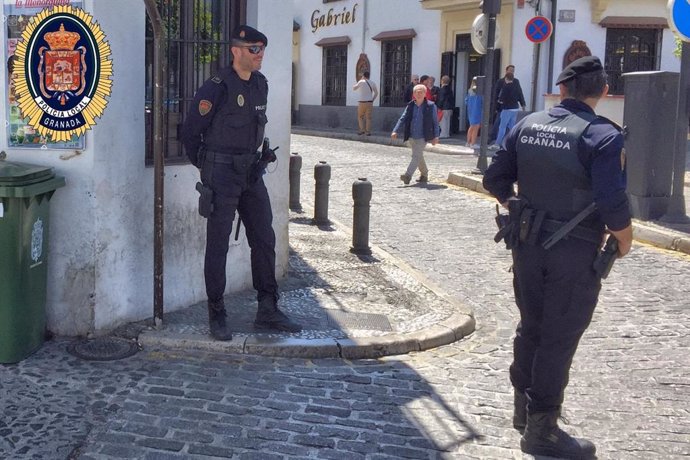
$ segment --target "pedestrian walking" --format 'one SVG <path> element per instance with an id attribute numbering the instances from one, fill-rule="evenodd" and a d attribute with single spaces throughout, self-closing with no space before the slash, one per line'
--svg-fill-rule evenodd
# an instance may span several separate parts
<path id="1" fill-rule="evenodd" d="M 370 80 L 370 71 L 364 71 L 360 80 L 353 86 L 353 90 L 359 92 L 358 112 L 357 112 L 359 131 L 360 135 L 364 134 L 370 137 L 372 123 L 373 101 L 378 97 L 378 89 L 376 84 Z"/>
<path id="2" fill-rule="evenodd" d="M 251 251 L 251 268 L 254 287 L 257 291 L 258 308 L 254 324 L 256 328 L 295 332 L 302 328 L 278 309 L 278 287 L 275 274 L 275 236 L 272 226 L 272 211 L 268 193 L 262 177 L 272 152 L 265 143 L 262 153 L 257 152 L 264 139 L 268 86 L 266 78 L 260 72 L 268 37 L 252 27 L 241 25 L 233 32 L 230 46 L 232 61 L 230 66 L 222 69 L 199 88 L 191 105 L 183 126 L 182 138 L 189 160 L 201 170 L 201 188 L 200 211 L 207 219 L 206 243 L 204 272 L 208 302 L 209 323 L 211 335 L 218 340 L 230 340 L 232 335 L 227 323 L 223 297 L 226 285 L 226 261 L 230 235 L 236 210 L 245 227 L 247 240 Z"/>
<path id="3" fill-rule="evenodd" d="M 492 148 L 496 149 L 500 146 L 506 133 L 515 125 L 519 108 L 525 109 L 525 100 L 518 80 L 517 82 L 512 72 L 507 72 L 503 84 L 498 97 L 498 102 L 501 107 L 499 129 L 494 147 Z"/>
<path id="4" fill-rule="evenodd" d="M 575 438 L 560 429 L 557 423 L 572 362 L 580 339 L 591 321 L 601 286 L 601 273 L 594 269 L 606 229 L 618 241 L 617 257 L 624 257 L 631 248 L 632 238 L 631 218 L 625 191 L 626 182 L 622 130 L 612 122 L 595 114 L 594 110 L 599 100 L 607 94 L 606 75 L 598 58 L 590 56 L 578 59 L 565 68 L 556 81 L 560 91 L 561 103 L 548 110 L 532 114 L 520 121 L 509 135 L 484 174 L 483 185 L 501 203 L 510 209 L 510 223 L 505 236 L 512 249 L 515 300 L 521 316 L 513 343 L 514 354 L 509 377 L 514 388 L 514 427 L 525 432 L 520 441 L 521 450 L 527 454 L 573 459 L 593 458 L 597 448 L 588 440 Z M 519 192 L 515 197 L 513 187 L 516 182 Z M 563 227 L 568 221 L 573 228 Z"/>
<path id="5" fill-rule="evenodd" d="M 501 92 L 508 79 L 512 79 L 513 85 L 520 88 L 520 92 L 522 92 L 519 80 L 515 76 L 515 66 L 511 64 L 506 66 L 504 76 L 498 79 L 495 84 L 493 89 L 494 93 L 493 103 L 495 107 L 491 129 L 489 133 L 489 144 L 498 144 L 497 139 L 499 130 L 501 117 L 500 116 L 503 107 L 500 98 Z"/>
<path id="6" fill-rule="evenodd" d="M 409 141 L 412 152 L 412 157 L 406 172 L 399 177 L 405 185 L 409 184 L 415 171 L 419 168 L 420 176 L 417 182 L 428 183 L 428 169 L 423 154 L 426 143 L 430 142 L 435 146 L 439 141 L 440 129 L 437 116 L 437 109 L 434 103 L 426 99 L 427 88 L 423 83 L 415 86 L 413 91 L 414 99 L 408 103 L 400 118 L 394 128 L 391 136 L 394 140 L 402 133 L 405 141 Z"/>

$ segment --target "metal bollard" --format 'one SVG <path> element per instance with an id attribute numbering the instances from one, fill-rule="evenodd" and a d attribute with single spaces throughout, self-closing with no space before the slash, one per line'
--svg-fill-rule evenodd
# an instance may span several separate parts
<path id="1" fill-rule="evenodd" d="M 318 225 L 323 224 L 329 224 L 328 213 L 329 182 L 331 175 L 331 168 L 326 161 L 321 161 L 314 167 L 315 189 L 315 202 L 313 222 Z"/>
<path id="2" fill-rule="evenodd" d="M 353 242 L 350 252 L 361 255 L 369 255 L 372 253 L 368 244 L 370 213 L 370 202 L 372 195 L 372 183 L 365 178 L 360 178 L 352 184 L 352 194 L 354 203 L 353 208 Z"/>
<path id="3" fill-rule="evenodd" d="M 297 153 L 292 153 L 290 157 L 289 168 L 289 209 L 293 211 L 303 211 L 300 202 L 300 181 L 302 162 L 302 157 Z"/>

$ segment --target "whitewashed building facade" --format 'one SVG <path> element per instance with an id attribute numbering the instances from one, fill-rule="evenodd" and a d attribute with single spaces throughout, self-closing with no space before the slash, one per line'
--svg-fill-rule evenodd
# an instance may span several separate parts
<path id="1" fill-rule="evenodd" d="M 413 74 L 428 74 L 436 77 L 437 84 L 443 74 L 452 76 L 456 98 L 455 131 L 464 131 L 464 97 L 472 77 L 484 74 L 483 58 L 471 45 L 472 23 L 481 12 L 478 0 L 295 0 L 295 20 L 299 28 L 293 35 L 295 74 L 293 105 L 300 125 L 356 129 L 356 95 L 351 91 L 360 54 L 365 53 L 370 63 L 371 77 L 379 86 L 383 94 L 400 93 L 400 83 Z M 500 13 L 497 17 L 499 32 L 493 80 L 499 78 L 508 64 L 514 64 L 529 109 L 538 110 L 554 103 L 557 91 L 554 82 L 567 60 L 584 52 L 599 56 L 608 70 L 613 94 L 599 105 L 604 114 L 621 122 L 623 109 L 621 73 L 648 70 L 680 71 L 680 59 L 674 55 L 676 44 L 668 25 L 667 0 L 502 0 Z M 394 97 L 395 103 L 384 98 L 375 102 L 374 117 L 375 129 L 389 131 L 403 101 Z M 553 37 L 537 46 L 528 40 L 525 29 L 527 22 L 537 14 L 552 19 Z M 409 40 L 408 53 L 401 58 L 385 53 L 387 43 Z M 356 19 L 348 23 L 333 20 L 328 24 L 328 11 L 332 15 L 357 11 Z M 397 71 L 409 73 L 391 86 L 389 75 Z M 331 55 L 344 57 L 339 64 L 330 64 Z M 344 88 L 335 88 L 332 81 L 337 81 L 340 73 Z M 318 23 L 325 13 L 327 25 Z"/>

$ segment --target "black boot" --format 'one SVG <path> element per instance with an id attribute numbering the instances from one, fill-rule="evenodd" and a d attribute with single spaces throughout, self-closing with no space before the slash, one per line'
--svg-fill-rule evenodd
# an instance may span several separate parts
<path id="1" fill-rule="evenodd" d="M 527 402 L 528 402 L 526 394 L 518 389 L 514 389 L 514 405 L 513 424 L 514 428 L 522 434 L 524 432 L 527 422 Z"/>
<path id="2" fill-rule="evenodd" d="M 232 339 L 232 334 L 226 324 L 226 312 L 222 298 L 220 301 L 208 301 L 209 323 L 210 334 L 215 339 L 221 341 L 227 341 Z"/>
<path id="3" fill-rule="evenodd" d="M 559 428 L 557 422 L 559 411 L 528 413 L 526 429 L 520 443 L 522 452 L 533 455 L 538 455 L 577 460 L 583 460 L 595 458 L 596 448 L 593 443 L 584 439 L 574 438 Z"/>
<path id="4" fill-rule="evenodd" d="M 303 329 L 299 324 L 293 321 L 289 318 L 277 308 L 277 300 L 273 297 L 267 297 L 259 301 L 256 318 L 254 324 L 257 329 L 269 329 L 290 332 L 299 332 Z"/>

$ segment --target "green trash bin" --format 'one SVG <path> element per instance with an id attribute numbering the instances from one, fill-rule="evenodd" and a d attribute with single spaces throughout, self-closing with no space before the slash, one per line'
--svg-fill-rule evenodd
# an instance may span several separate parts
<path id="1" fill-rule="evenodd" d="M 39 349 L 44 341 L 46 321 L 45 312 L 49 215 L 49 201 L 56 189 L 65 185 L 64 177 L 55 176 L 53 168 L 22 163 L 0 161 L 0 363 L 17 363 Z"/>

